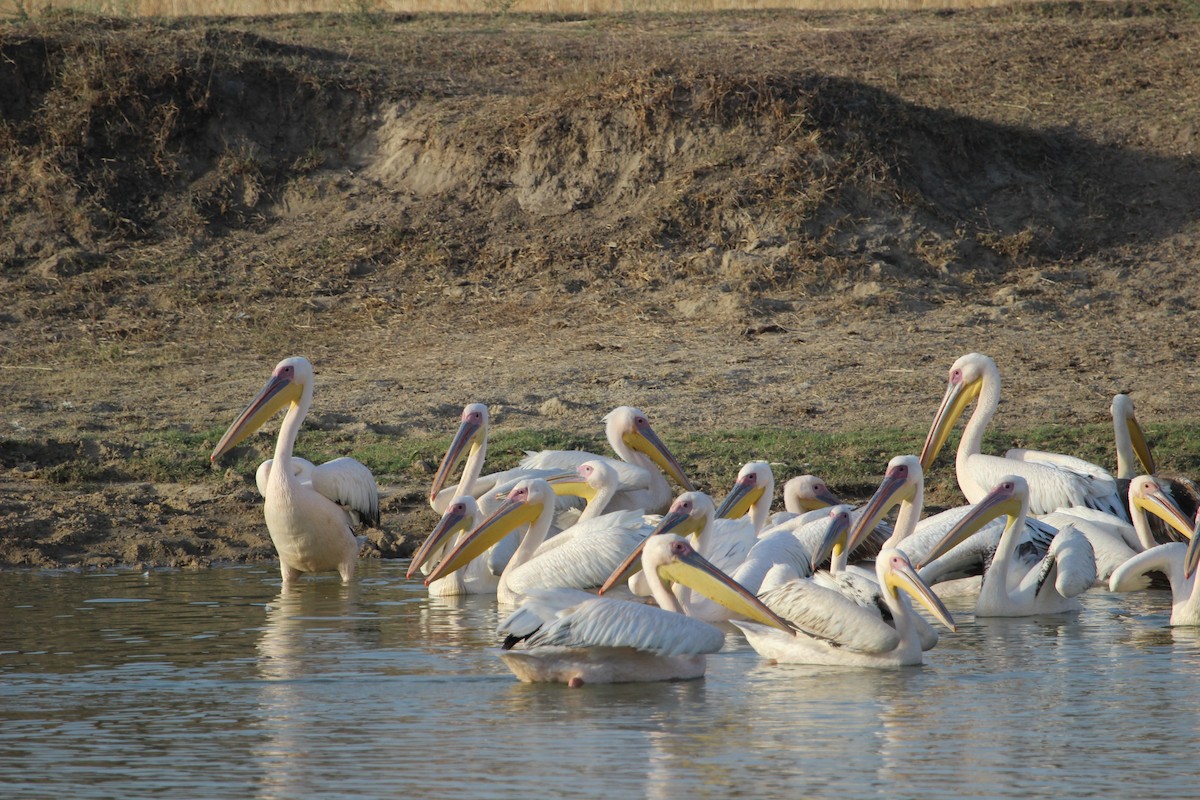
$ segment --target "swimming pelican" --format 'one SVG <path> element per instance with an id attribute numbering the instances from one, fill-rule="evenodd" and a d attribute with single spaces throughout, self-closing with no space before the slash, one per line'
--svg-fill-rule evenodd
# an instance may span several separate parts
<path id="1" fill-rule="evenodd" d="M 991 357 L 972 352 L 957 359 L 951 367 L 947 389 L 930 429 L 920 457 L 922 468 L 927 472 L 945 443 L 955 423 L 971 402 L 977 400 L 977 405 L 963 431 L 956 457 L 956 475 L 961 491 L 970 503 L 978 503 L 1003 476 L 1011 474 L 1023 477 L 1029 488 L 1029 513 L 1041 515 L 1063 507 L 1082 506 L 1102 510 L 1123 518 L 1125 513 L 1115 481 L 1107 471 L 1090 463 L 1083 473 L 1064 462 L 1081 460 L 1039 456 L 1030 451 L 1011 450 L 1005 457 L 982 454 L 981 449 L 984 431 L 997 410 L 1000 398 L 1000 373 Z"/>
<path id="2" fill-rule="evenodd" d="M 609 505 L 609 510 L 636 509 L 649 513 L 662 513 L 671 502 L 672 492 L 667 479 L 668 475 L 685 490 L 693 490 L 693 486 L 675 457 L 657 435 L 644 412 L 630 406 L 620 406 L 604 417 L 609 445 L 621 460 L 607 459 L 619 473 L 621 488 Z M 521 468 L 571 471 L 585 461 L 606 457 L 582 451 L 547 450 L 529 454 L 520 464 Z"/>
<path id="3" fill-rule="evenodd" d="M 738 584 L 698 554 L 684 538 L 664 534 L 648 544 L 640 557 L 658 607 L 570 590 L 535 590 L 521 607 L 501 623 L 498 633 L 505 636 L 503 662 L 524 682 L 563 682 L 575 688 L 584 684 L 698 679 L 706 670 L 706 654 L 718 652 L 724 644 L 724 633 L 714 626 L 685 616 L 687 609 L 666 586 L 667 581 L 686 585 L 769 629 L 789 630 L 787 624 Z"/>
<path id="4" fill-rule="evenodd" d="M 309 480 L 298 477 L 292 454 L 295 441 L 313 397 L 314 373 L 309 360 L 299 356 L 280 361 L 263 389 L 224 433 L 210 457 L 213 462 L 264 424 L 285 405 L 288 409 L 279 431 L 274 456 L 263 488 L 265 523 L 280 560 L 281 572 L 285 587 L 301 574 L 337 570 L 345 583 L 349 581 L 355 568 L 360 547 L 344 505 L 349 505 L 370 524 L 377 525 L 379 517 L 377 485 L 366 467 L 350 459 L 338 459 L 308 471 Z"/>
<path id="5" fill-rule="evenodd" d="M 510 532 L 525 528 L 520 544 L 500 576 L 496 591 L 501 604 L 515 605 L 534 588 L 566 588 L 585 589 L 599 586 L 623 556 L 650 532 L 640 513 L 633 511 L 616 512 L 579 523 L 564 542 L 541 549 L 553 520 L 556 494 L 548 481 L 538 478 L 520 480 L 499 507 L 459 541 L 426 578 L 428 584 L 460 569 Z"/>
<path id="6" fill-rule="evenodd" d="M 953 618 L 948 610 L 916 572 L 908 558 L 898 549 L 884 547 L 875 563 L 876 577 L 882 590 L 881 598 L 891 617 L 890 625 L 879 613 L 863 607 L 840 593 L 810 581 L 796 580 L 761 596 L 760 600 L 797 630 L 789 633 L 753 622 L 733 620 L 732 624 L 742 630 L 751 646 L 761 655 L 775 662 L 887 668 L 922 664 L 923 646 L 915 621 L 917 617 L 906 594 L 916 599 L 947 627 L 955 631 Z"/>
<path id="7" fill-rule="evenodd" d="M 1109 584 L 1110 591 L 1125 592 L 1144 588 L 1150 573 L 1163 573 L 1169 582 L 1172 598 L 1172 609 L 1169 621 L 1170 626 L 1200 626 L 1200 583 L 1197 579 L 1196 568 L 1200 558 L 1200 548 L 1197 544 L 1200 532 L 1200 511 L 1194 521 L 1190 543 L 1174 542 L 1157 545 L 1138 554 L 1126 562 L 1112 574 Z"/>
<path id="8" fill-rule="evenodd" d="M 1005 475 L 921 560 L 922 565 L 927 564 L 968 538 L 994 518 L 1004 515 L 1007 521 L 989 565 L 984 573 L 976 608 L 976 616 L 1020 616 L 1057 613 L 1080 610 L 1077 596 L 1096 582 L 1096 567 L 1091 545 L 1085 537 L 1071 526 L 1060 528 L 1044 551 L 1029 552 L 1029 548 L 1019 547 L 1026 534 L 1024 523 L 1029 507 L 1029 486 L 1025 478 L 1018 475 Z"/>

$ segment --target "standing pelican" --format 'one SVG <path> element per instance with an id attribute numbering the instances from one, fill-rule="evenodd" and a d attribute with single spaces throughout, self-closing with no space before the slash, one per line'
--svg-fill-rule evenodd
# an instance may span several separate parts
<path id="1" fill-rule="evenodd" d="M 752 622 L 734 620 L 733 624 L 742 630 L 751 646 L 761 655 L 776 662 L 886 668 L 920 664 L 924 661 L 921 637 L 915 624 L 917 617 L 908 599 L 899 590 L 915 598 L 949 629 L 956 629 L 951 614 L 913 568 L 908 558 L 898 550 L 885 546 L 875 561 L 876 577 L 882 590 L 881 598 L 891 617 L 891 624 L 878 613 L 863 607 L 838 592 L 811 581 L 796 580 L 760 597 L 763 602 L 796 629 L 793 634 Z"/>
<path id="2" fill-rule="evenodd" d="M 1044 551 L 1018 547 L 1026 537 L 1024 523 L 1029 507 L 1029 488 L 1026 479 L 1018 475 L 1006 475 L 922 558 L 922 565 L 930 563 L 969 537 L 994 518 L 1004 515 L 1008 520 L 984 575 L 976 607 L 976 616 L 1020 616 L 1078 611 L 1081 606 L 1076 597 L 1096 582 L 1096 566 L 1091 545 L 1085 537 L 1071 526 L 1060 528 Z"/>
<path id="3" fill-rule="evenodd" d="M 287 405 L 288 409 L 279 431 L 273 460 L 262 489 L 266 525 L 280 560 L 281 572 L 285 587 L 301 574 L 337 570 L 345 583 L 351 580 L 361 544 L 352 531 L 350 516 L 342 506 L 349 505 L 371 525 L 379 524 L 378 489 L 368 469 L 352 459 L 338 459 L 308 471 L 309 480 L 298 477 L 292 454 L 295 441 L 312 400 L 314 376 L 310 362 L 301 356 L 281 360 L 263 389 L 226 431 L 210 456 L 213 463 Z"/>
<path id="4" fill-rule="evenodd" d="M 956 455 L 956 475 L 961 491 L 970 503 L 978 503 L 1002 477 L 1009 474 L 1018 475 L 1026 481 L 1029 489 L 1029 513 L 1041 515 L 1063 507 L 1080 506 L 1102 510 L 1123 518 L 1125 513 L 1115 481 L 1109 473 L 1099 466 L 1090 464 L 1083 471 L 1066 463 L 1069 459 L 1015 450 L 1005 457 L 982 454 L 981 450 L 984 432 L 996 412 L 1000 399 L 1000 373 L 991 357 L 976 353 L 961 356 L 951 367 L 947 389 L 930 429 L 920 457 L 922 468 L 927 472 L 947 439 L 955 423 L 971 402 L 977 400 L 977 405 L 964 429 Z M 1070 462 L 1088 463 L 1072 458 Z"/>
<path id="5" fill-rule="evenodd" d="M 499 634 L 505 636 L 503 662 L 524 682 L 563 682 L 575 688 L 584 684 L 696 679 L 704 675 L 707 654 L 719 651 L 724 643 L 724 633 L 716 627 L 684 615 L 688 610 L 667 587 L 667 582 L 681 583 L 728 607 L 736 613 L 779 631 L 789 631 L 788 625 L 741 586 L 702 557 L 681 536 L 658 536 L 642 551 L 642 563 L 658 607 L 570 590 L 537 590 L 499 626 Z"/>

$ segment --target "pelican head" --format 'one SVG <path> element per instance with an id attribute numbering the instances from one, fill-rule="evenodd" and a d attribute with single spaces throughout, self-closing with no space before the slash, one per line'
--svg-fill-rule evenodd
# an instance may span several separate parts
<path id="1" fill-rule="evenodd" d="M 524 525 L 530 525 L 539 518 L 546 507 L 553 504 L 554 493 L 546 481 L 539 479 L 526 479 L 517 483 L 500 506 L 473 530 L 459 541 L 455 547 L 426 578 L 426 585 L 458 570 L 483 553 L 509 533 Z"/>
<path id="2" fill-rule="evenodd" d="M 740 470 L 734 486 L 715 512 L 715 517 L 737 519 L 747 514 L 754 505 L 768 492 L 773 495 L 774 487 L 774 477 L 769 464 L 763 460 L 746 463 Z"/>
<path id="3" fill-rule="evenodd" d="M 790 633 L 794 629 L 736 581 L 699 554 L 685 538 L 671 534 L 652 537 L 647 542 L 640 557 L 645 570 L 655 572 L 664 583 L 678 583 L 697 591 L 741 616 Z"/>
<path id="4" fill-rule="evenodd" d="M 928 470 L 947 440 L 952 429 L 967 407 L 980 395 L 985 375 L 999 376 L 994 360 L 987 356 L 977 353 L 970 353 L 956 360 L 950 370 L 947 388 L 929 432 L 920 456 L 920 464 L 923 470 Z"/>
<path id="5" fill-rule="evenodd" d="M 411 578 L 415 572 L 442 550 L 455 534 L 470 531 L 475 525 L 478 514 L 478 506 L 475 498 L 467 495 L 455 497 L 448 506 L 440 519 L 417 552 L 413 556 L 405 577 Z"/>
<path id="6" fill-rule="evenodd" d="M 309 360 L 298 356 L 285 359 L 277 364 L 265 386 L 229 427 L 221 438 L 210 457 L 213 462 L 258 429 L 281 409 L 288 405 L 299 404 L 306 387 L 312 386 L 313 370 Z"/>
<path id="7" fill-rule="evenodd" d="M 1157 479 L 1149 475 L 1142 475 L 1132 479 L 1129 488 L 1129 501 L 1131 506 L 1135 506 L 1162 519 L 1172 529 L 1180 534 L 1180 541 L 1193 538 L 1193 523 L 1187 517 Z"/>
<path id="8" fill-rule="evenodd" d="M 1001 478 L 994 488 L 948 531 L 942 539 L 922 558 L 918 568 L 926 566 L 978 531 L 989 522 L 1001 516 L 1007 516 L 1009 526 L 1028 512 L 1028 482 L 1021 476 L 1009 475 Z"/>
<path id="9" fill-rule="evenodd" d="M 714 514 L 714 504 L 707 494 L 690 490 L 678 496 L 651 534 L 637 546 L 613 572 L 600 588 L 598 593 L 603 594 L 622 581 L 626 580 L 640 568 L 640 559 L 646 544 L 656 536 L 669 533 L 680 535 L 698 534 L 712 521 Z"/>
<path id="10" fill-rule="evenodd" d="M 1111 406 L 1111 413 L 1116 425 L 1124 425 L 1128 433 L 1135 457 L 1139 464 L 1142 471 L 1148 474 L 1152 474 L 1156 471 L 1153 457 L 1146 439 L 1144 432 L 1135 416 L 1134 405 L 1130 397 L 1125 394 L 1116 394 L 1113 399 Z"/>
<path id="11" fill-rule="evenodd" d="M 611 447 L 626 460 L 629 460 L 626 455 L 630 450 L 638 452 L 649 458 L 666 474 L 687 491 L 694 491 L 694 486 L 684 473 L 679 463 L 652 428 L 646 415 L 638 409 L 627 406 L 622 406 L 615 409 L 605 416 L 607 438 Z"/>
<path id="12" fill-rule="evenodd" d="M 852 552 L 886 515 L 891 508 L 903 501 L 913 502 L 923 487 L 923 472 L 920 461 L 915 455 L 901 455 L 893 458 L 889 463 L 883 480 L 864 508 L 848 537 L 848 548 Z"/>
<path id="13" fill-rule="evenodd" d="M 956 625 L 950 612 L 925 581 L 919 575 L 905 554 L 895 548 L 883 548 L 876 558 L 876 570 L 880 585 L 896 599 L 898 590 L 903 590 L 922 605 L 944 625 L 952 631 L 956 631 Z"/>
<path id="14" fill-rule="evenodd" d="M 546 479 L 557 496 L 567 495 L 576 496 L 588 501 L 594 500 L 605 487 L 615 488 L 619 480 L 616 470 L 603 460 L 589 460 L 579 465 L 574 472 L 553 476 Z"/>
<path id="15" fill-rule="evenodd" d="M 839 505 L 842 501 L 828 489 L 827 485 L 821 478 L 811 475 L 803 475 L 791 478 L 784 484 L 783 495 L 785 507 L 789 512 L 802 513 L 832 506 Z"/>
<path id="16" fill-rule="evenodd" d="M 462 412 L 459 426 L 433 478 L 429 496 L 431 503 L 443 488 L 451 474 L 469 451 L 474 452 L 486 446 L 486 441 L 488 430 L 488 410 L 486 405 L 481 403 L 474 403 L 466 405 Z"/>
<path id="17" fill-rule="evenodd" d="M 850 529 L 851 518 L 850 513 L 852 507 L 846 503 L 829 508 L 829 524 L 826 533 L 811 559 L 811 563 L 814 569 L 828 560 L 832 567 L 839 568 L 845 565 L 845 557 L 850 551 L 848 534 Z"/>

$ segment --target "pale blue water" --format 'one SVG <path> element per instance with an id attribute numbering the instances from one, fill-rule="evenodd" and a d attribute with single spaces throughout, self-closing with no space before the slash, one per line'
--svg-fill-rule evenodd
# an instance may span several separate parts
<path id="1" fill-rule="evenodd" d="M 960 623 L 918 667 L 892 672 L 767 665 L 734 634 L 701 681 L 585 688 L 518 684 L 497 658 L 495 599 L 430 600 L 419 583 L 403 579 L 405 562 L 363 561 L 351 588 L 334 577 L 309 579 L 282 597 L 273 565 L 188 572 L 0 573 L 0 798 L 268 798 L 389 797 L 502 798 L 595 797 L 728 798 L 1195 797 L 1194 756 L 1200 746 L 1200 633 L 1167 628 L 1167 594 L 1115 595 L 1092 590 L 1080 615 L 1052 618 L 975 621 L 964 602 L 950 603 Z"/>

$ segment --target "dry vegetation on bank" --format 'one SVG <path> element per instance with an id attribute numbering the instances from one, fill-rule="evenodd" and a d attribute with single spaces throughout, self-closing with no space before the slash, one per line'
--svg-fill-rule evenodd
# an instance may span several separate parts
<path id="1" fill-rule="evenodd" d="M 270 555 L 246 472 L 130 474 L 130 454 L 162 447 L 192 465 L 283 355 L 305 353 L 319 368 L 315 426 L 346 453 L 450 434 L 458 407 L 475 399 L 493 404 L 501 427 L 592 431 L 607 408 L 626 402 L 645 407 L 670 437 L 763 425 L 837 433 L 925 425 L 951 360 L 971 348 L 993 353 L 1019 398 L 1005 405 L 1007 425 L 1102 423 L 1110 394 L 1130 389 L 1148 422 L 1193 420 L 1196 300 L 1191 288 L 1200 251 L 1200 21 L 1188 3 L 1070 3 L 945 12 L 782 12 L 626 15 L 315 15 L 171 20 L 58 14 L 0 25 L 0 275 L 0 380 L 4 391 L 1 560 L 9 564 L 195 563 Z M 419 503 L 427 456 L 417 454 L 380 477 L 392 489 L 380 549 L 401 554 L 431 521 Z"/>

